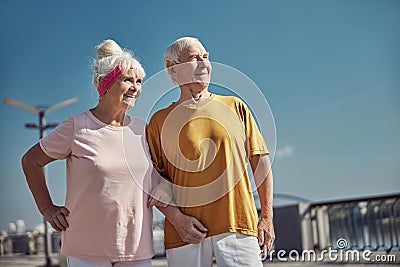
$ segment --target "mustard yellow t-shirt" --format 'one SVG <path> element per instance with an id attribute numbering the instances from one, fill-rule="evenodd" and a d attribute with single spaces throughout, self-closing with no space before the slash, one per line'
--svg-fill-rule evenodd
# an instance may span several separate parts
<path id="1" fill-rule="evenodd" d="M 168 107 L 158 111 L 152 117 L 147 128 L 147 139 L 155 169 L 174 184 L 173 191 L 173 197 L 174 201 L 183 213 L 197 218 L 208 230 L 208 236 L 231 232 L 257 236 L 257 229 L 258 217 L 247 172 L 248 158 L 252 155 L 269 153 L 255 121 L 249 109 L 243 101 L 236 97 L 230 96 L 221 96 L 213 94 L 206 100 L 197 104 L 180 104 L 173 103 Z M 165 245 L 166 249 L 179 247 L 188 244 L 181 240 L 174 228 L 167 219 L 165 225 Z"/>

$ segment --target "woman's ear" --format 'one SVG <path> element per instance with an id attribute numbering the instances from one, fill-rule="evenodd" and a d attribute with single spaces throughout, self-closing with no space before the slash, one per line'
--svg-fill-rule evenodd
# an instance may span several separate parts
<path id="1" fill-rule="evenodd" d="M 98 84 L 101 85 L 104 79 L 104 77 L 100 77 L 99 80 Z"/>

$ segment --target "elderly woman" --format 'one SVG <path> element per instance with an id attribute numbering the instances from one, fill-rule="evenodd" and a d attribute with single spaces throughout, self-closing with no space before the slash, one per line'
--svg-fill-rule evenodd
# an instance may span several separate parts
<path id="1" fill-rule="evenodd" d="M 98 48 L 94 71 L 94 84 L 100 96 L 97 106 L 78 115 L 72 116 L 63 122 L 52 133 L 41 140 L 23 156 L 22 163 L 27 182 L 40 212 L 56 230 L 62 231 L 62 252 L 66 255 L 69 266 L 151 266 L 151 259 L 154 254 L 152 239 L 152 209 L 147 207 L 147 196 L 145 192 L 150 185 L 151 162 L 149 162 L 145 140 L 145 122 L 135 117 L 126 116 L 126 111 L 134 106 L 142 90 L 142 83 L 145 73 L 142 67 L 129 51 L 121 49 L 114 40 L 105 40 Z M 66 159 L 67 167 L 67 185 L 65 206 L 58 206 L 53 203 L 46 184 L 43 167 L 53 161 Z"/>

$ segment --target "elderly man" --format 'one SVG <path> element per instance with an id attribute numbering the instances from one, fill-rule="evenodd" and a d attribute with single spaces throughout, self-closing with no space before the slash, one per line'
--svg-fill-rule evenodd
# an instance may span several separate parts
<path id="1" fill-rule="evenodd" d="M 180 98 L 168 107 L 157 112 L 153 115 L 147 128 L 147 138 L 154 166 L 158 173 L 171 183 L 171 192 L 174 205 L 162 206 L 153 198 L 150 203 L 155 204 L 165 216 L 165 243 L 168 266 L 212 266 L 213 255 L 218 266 L 262 266 L 259 255 L 270 250 L 274 239 L 273 216 L 272 210 L 273 180 L 267 148 L 249 108 L 238 97 L 217 95 L 208 91 L 212 69 L 207 52 L 199 40 L 191 37 L 183 37 L 171 44 L 165 55 L 165 65 L 172 81 L 180 87 Z M 261 204 L 261 215 L 259 220 L 253 197 L 247 170 L 248 160 L 253 172 Z"/>

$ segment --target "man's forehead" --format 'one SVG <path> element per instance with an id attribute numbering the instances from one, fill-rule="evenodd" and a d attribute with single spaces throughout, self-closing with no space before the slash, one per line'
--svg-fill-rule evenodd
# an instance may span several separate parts
<path id="1" fill-rule="evenodd" d="M 187 54 L 201 53 L 207 53 L 207 52 L 203 46 L 200 43 L 198 44 L 191 45 L 182 51 L 182 54 L 186 53 Z"/>

